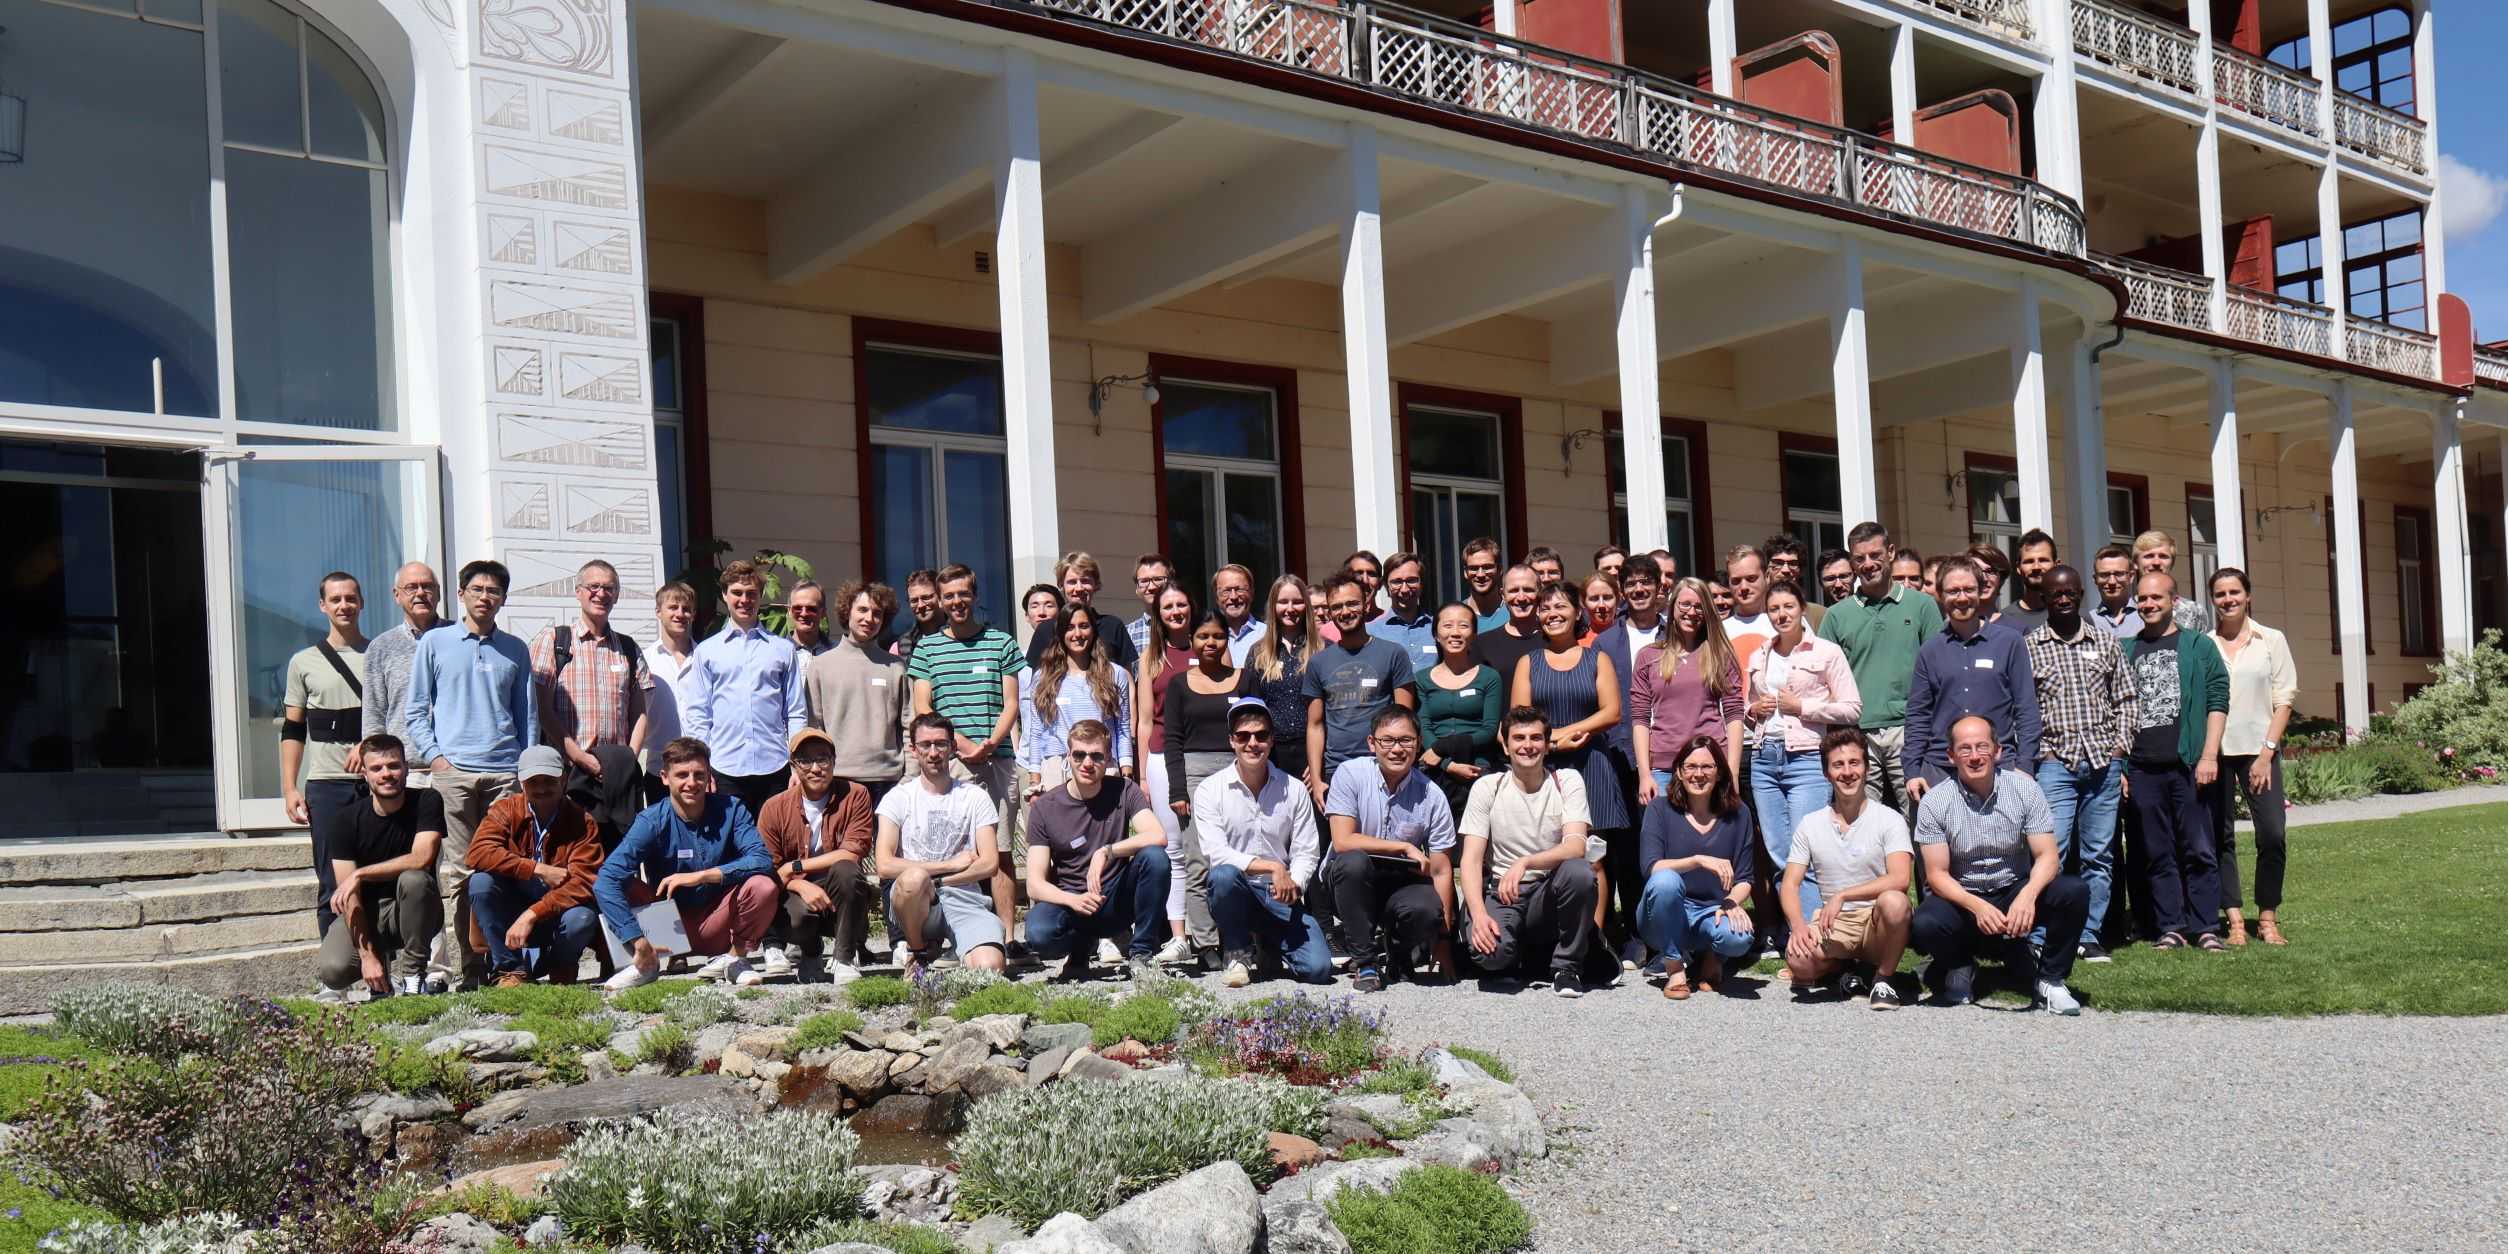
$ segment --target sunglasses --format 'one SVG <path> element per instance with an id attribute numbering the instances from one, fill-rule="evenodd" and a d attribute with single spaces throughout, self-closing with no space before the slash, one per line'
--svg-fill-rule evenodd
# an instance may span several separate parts
<path id="1" fill-rule="evenodd" d="M 1230 732 L 1230 738 L 1233 742 L 1242 743 L 1249 743 L 1268 742 L 1274 739 L 1273 733 L 1266 730 L 1242 730 Z"/>
<path id="2" fill-rule="evenodd" d="M 1073 749 L 1068 752 L 1068 757 L 1075 763 L 1102 763 L 1110 760 L 1110 754 L 1105 751 L 1086 751 Z"/>

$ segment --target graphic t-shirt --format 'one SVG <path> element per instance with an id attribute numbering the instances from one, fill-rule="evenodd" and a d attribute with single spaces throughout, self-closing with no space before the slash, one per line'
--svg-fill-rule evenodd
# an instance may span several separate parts
<path id="1" fill-rule="evenodd" d="M 2183 706 L 2178 657 L 2180 635 L 2174 632 L 2156 639 L 2144 639 L 2128 662 L 2139 698 L 2139 716 L 2130 755 L 2134 763 L 2151 766 L 2183 765 L 2179 760 L 2180 717 Z"/>

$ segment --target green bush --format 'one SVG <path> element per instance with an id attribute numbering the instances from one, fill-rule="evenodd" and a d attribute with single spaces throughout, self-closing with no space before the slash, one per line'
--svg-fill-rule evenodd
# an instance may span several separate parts
<path id="1" fill-rule="evenodd" d="M 2450 652 L 2433 671 L 2438 681 L 2426 686 L 2393 712 L 2395 734 L 2410 742 L 2453 751 L 2447 763 L 2457 774 L 2508 771 L 2508 652 L 2503 652 L 2499 630 L 2483 631 L 2480 642 L 2471 650 Z"/>
<path id="2" fill-rule="evenodd" d="M 1458 1045 L 1448 1045 L 1446 1050 L 1456 1057 L 1479 1066 L 1493 1078 L 1503 1083 L 1512 1083 L 1516 1076 L 1510 1065 L 1494 1053 L 1473 1047 Z"/>
<path id="3" fill-rule="evenodd" d="M 491 1014 L 513 1016 L 534 1015 L 577 1019 L 603 1010 L 602 992 L 591 985 L 526 984 L 515 988 L 488 988 L 462 995 L 459 1001 Z"/>
<path id="4" fill-rule="evenodd" d="M 700 982 L 694 978 L 665 978 L 610 996 L 610 1004 L 613 1009 L 636 1014 L 660 1013 L 669 1000 L 700 986 Z"/>
<path id="5" fill-rule="evenodd" d="M 864 1021 L 858 1013 L 844 1010 L 833 1010 L 814 1014 L 800 1021 L 788 1043 L 791 1052 L 797 1054 L 814 1050 L 835 1048 L 843 1044 L 843 1034 L 859 1029 Z"/>
<path id="6" fill-rule="evenodd" d="M 414 1026 L 431 1022 L 455 1007 L 456 998 L 448 994 L 425 994 L 373 999 L 357 1005 L 351 1012 L 360 1023 L 376 1026 Z"/>
<path id="7" fill-rule="evenodd" d="M 1524 1208 L 1492 1178 L 1450 1166 L 1432 1165 L 1409 1170 L 1397 1177 L 1385 1193 L 1363 1188 L 1341 1189 L 1326 1203 L 1327 1211 L 1356 1254 L 1500 1254 L 1525 1248 L 1530 1243 L 1532 1223 Z"/>
<path id="8" fill-rule="evenodd" d="M 2388 795 L 2425 793 L 2456 787 L 2461 781 L 2457 774 L 2442 763 L 2438 751 L 2401 737 L 2370 736 L 2341 752 L 2367 760 L 2374 770 L 2376 792 Z"/>
<path id="9" fill-rule="evenodd" d="M 1004 1213 L 1030 1229 L 1066 1209 L 1093 1218 L 1130 1196 L 1221 1160 L 1236 1160 L 1258 1184 L 1276 1175 L 1265 1134 L 1277 1130 L 1311 1137 L 1321 1134 L 1324 1094 L 1270 1080 L 1222 1080 L 1192 1076 L 1154 1083 L 1110 1084 L 1066 1081 L 1043 1088 L 1007 1090 L 979 1101 L 970 1113 L 966 1130 L 951 1143 L 961 1171 L 959 1205 L 964 1214 Z"/>
<path id="10" fill-rule="evenodd" d="M 1361 1010 L 1352 996 L 1335 999 L 1309 996 L 1302 990 L 1290 995 L 1260 999 L 1206 1020 L 1192 1028 L 1184 1043 L 1187 1056 L 1201 1069 L 1218 1075 L 1254 1072 L 1278 1075 L 1300 1084 L 1332 1084 L 1376 1066 L 1383 1051 L 1382 1015 Z"/>
<path id="11" fill-rule="evenodd" d="M 500 1185 L 482 1181 L 462 1188 L 424 1195 L 414 1207 L 410 1220 L 415 1224 L 457 1212 L 468 1214 L 492 1226 L 505 1229 L 523 1228 L 550 1209 L 544 1201 L 523 1197 Z"/>
<path id="12" fill-rule="evenodd" d="M 249 1232 L 233 1214 L 207 1213 L 133 1225 L 87 1220 L 76 1221 L 42 1238 L 35 1248 L 42 1254 L 255 1254 L 276 1248 L 270 1234 Z"/>
<path id="13" fill-rule="evenodd" d="M 690 989 L 669 1000 L 664 1006 L 664 1014 L 669 1023 L 693 1031 L 731 1020 L 736 1015 L 736 1000 L 729 991 L 719 986 L 702 985 Z"/>
<path id="14" fill-rule="evenodd" d="M 735 1117 L 673 1110 L 644 1121 L 597 1124 L 568 1150 L 566 1165 L 546 1185 L 547 1200 L 572 1238 L 636 1243 L 686 1254 L 732 1254 L 779 1242 L 823 1221 L 862 1216 L 861 1181 L 851 1172 L 858 1139 L 840 1120 L 816 1112 L 790 1111 Z"/>
<path id="15" fill-rule="evenodd" d="M 187 1054 L 216 1053 L 236 1039 L 244 1027 L 243 1003 L 167 986 L 115 980 L 72 987 L 52 996 L 49 1005 L 58 1028 L 107 1050 L 169 1061 Z"/>
<path id="16" fill-rule="evenodd" d="M 2294 756 L 2282 764 L 2284 792 L 2290 803 L 2303 806 L 2358 799 L 2375 794 L 2378 774 L 2375 765 L 2366 758 L 2343 750 L 2329 750 Z"/>
<path id="17" fill-rule="evenodd" d="M 385 1090 L 406 1095 L 434 1092 L 458 1104 L 477 1099 L 478 1087 L 469 1079 L 468 1064 L 456 1054 L 430 1055 L 423 1050 L 422 1043 L 404 1042 L 388 1038 L 379 1038 L 371 1042 L 376 1052 L 378 1082 Z"/>
<path id="18" fill-rule="evenodd" d="M 1363 1078 L 1359 1085 L 1361 1092 L 1373 1094 L 1391 1094 L 1407 1096 L 1414 1093 L 1435 1093 L 1438 1087 L 1433 1070 L 1413 1057 L 1394 1057 L 1384 1060 L 1376 1070 Z"/>
<path id="19" fill-rule="evenodd" d="M 959 1254 L 960 1247 L 945 1233 L 935 1228 L 909 1223 L 884 1223 L 865 1220 L 825 1221 L 786 1242 L 787 1248 L 797 1251 L 816 1250 L 826 1246 L 850 1243 L 869 1245 L 899 1254 Z"/>
<path id="20" fill-rule="evenodd" d="M 1113 1006 L 1113 997 L 1099 991 L 1084 990 L 1052 993 L 1043 998 L 1036 1016 L 1037 1021 L 1048 1024 L 1080 1023 L 1094 1025 Z"/>
<path id="21" fill-rule="evenodd" d="M 1001 982 L 992 984 L 959 998 L 950 1010 L 951 1016 L 961 1022 L 985 1015 L 1006 1014 L 1035 1015 L 1041 1007 L 1034 988 L 1016 983 Z"/>
<path id="22" fill-rule="evenodd" d="M 1147 994 L 1133 994 L 1113 1003 L 1093 1024 L 1093 1037 L 1096 1047 L 1103 1049 L 1128 1038 L 1150 1045 L 1164 1044 L 1174 1039 L 1181 1028 L 1181 1017 L 1175 1005 L 1169 999 Z"/>
<path id="23" fill-rule="evenodd" d="M 694 1048 L 690 1032 L 676 1024 L 665 1023 L 646 1029 L 640 1039 L 637 1054 L 630 1061 L 630 1066 L 656 1062 L 669 1072 L 678 1072 L 693 1064 Z"/>
<path id="24" fill-rule="evenodd" d="M 869 1011 L 905 1004 L 913 999 L 913 990 L 903 979 L 891 976 L 873 976 L 854 981 L 844 986 L 842 995 L 856 1010 Z"/>

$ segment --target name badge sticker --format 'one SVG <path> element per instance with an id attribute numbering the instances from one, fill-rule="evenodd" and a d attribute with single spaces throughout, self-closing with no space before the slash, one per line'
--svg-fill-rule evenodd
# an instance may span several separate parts
<path id="1" fill-rule="evenodd" d="M 884 688 L 888 686 L 888 681 L 886 677 L 882 676 L 875 676 L 870 678 L 870 686 L 877 688 Z"/>
<path id="2" fill-rule="evenodd" d="M 1374 677 L 1362 677 L 1359 682 L 1362 689 L 1373 689 L 1379 687 L 1379 680 Z"/>
<path id="3" fill-rule="evenodd" d="M 682 848 L 675 851 L 676 858 L 681 861 L 686 861 L 693 860 L 696 856 L 696 852 L 692 849 Z"/>
<path id="4" fill-rule="evenodd" d="M 627 664 L 623 658 L 611 660 L 610 668 L 613 673 L 624 672 L 627 668 Z"/>
<path id="5" fill-rule="evenodd" d="M 1981 658 L 1974 659 L 1972 665 L 1975 669 L 1986 670 L 1995 670 L 1995 662 L 1993 658 Z"/>
<path id="6" fill-rule="evenodd" d="M 1471 698 L 1477 696 L 1477 690 L 1473 688 L 1469 688 L 1458 691 L 1458 698 Z"/>
<path id="7" fill-rule="evenodd" d="M 969 668 L 970 673 L 975 674 L 988 674 L 993 669 L 989 663 L 974 663 Z"/>

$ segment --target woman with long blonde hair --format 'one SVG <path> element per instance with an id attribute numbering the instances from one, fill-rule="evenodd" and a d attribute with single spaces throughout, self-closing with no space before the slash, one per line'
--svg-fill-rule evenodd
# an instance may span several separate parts
<path id="1" fill-rule="evenodd" d="M 1321 781 L 1311 778 L 1305 747 L 1307 699 L 1304 693 L 1304 671 L 1314 643 L 1309 589 L 1305 581 L 1295 574 L 1283 574 L 1271 584 L 1263 603 L 1266 631 L 1252 644 L 1240 674 L 1240 694 L 1261 698 L 1275 721 L 1272 764 L 1315 791 Z"/>
<path id="2" fill-rule="evenodd" d="M 1739 776 L 1743 741 L 1743 669 L 1715 611 L 1711 585 L 1695 576 L 1679 580 L 1672 590 L 1665 629 L 1658 641 L 1641 649 L 1634 660 L 1630 686 L 1631 734 L 1641 807 L 1669 789 L 1679 750 L 1697 735 L 1708 735 L 1725 745 L 1727 774 Z"/>

